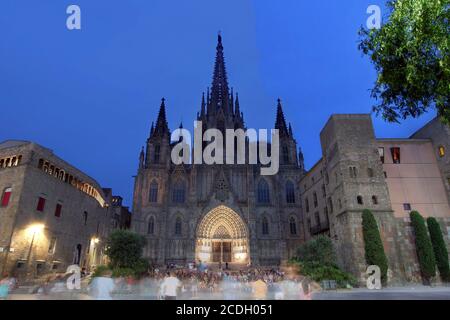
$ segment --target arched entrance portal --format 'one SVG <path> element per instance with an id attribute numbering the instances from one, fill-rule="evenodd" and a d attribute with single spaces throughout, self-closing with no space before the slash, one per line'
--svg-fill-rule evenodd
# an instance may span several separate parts
<path id="1" fill-rule="evenodd" d="M 196 240 L 196 258 L 202 262 L 213 263 L 248 263 L 249 256 L 248 235 L 247 227 L 241 217 L 233 210 L 225 206 L 218 206 L 205 215 L 197 227 Z"/>

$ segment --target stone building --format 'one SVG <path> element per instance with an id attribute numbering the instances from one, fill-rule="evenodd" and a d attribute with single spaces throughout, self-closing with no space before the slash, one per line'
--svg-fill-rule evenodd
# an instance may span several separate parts
<path id="1" fill-rule="evenodd" d="M 106 199 L 100 186 L 96 181 L 54 154 L 51 150 L 34 143 L 25 141 L 8 140 L 0 144 L 0 269 L 22 278 L 31 278 L 53 272 L 65 272 L 68 265 L 77 264 L 88 269 L 104 261 L 103 248 L 108 231 L 106 227 L 109 222 L 108 211 L 110 204 Z"/>
<path id="2" fill-rule="evenodd" d="M 144 254 L 152 264 L 178 263 L 183 264 L 200 260 L 209 263 L 223 263 L 265 265 L 277 265 L 292 256 L 304 237 L 300 195 L 297 186 L 304 173 L 302 156 L 297 154 L 297 148 L 291 127 L 287 124 L 279 100 L 276 113 L 275 127 L 280 133 L 280 168 L 278 174 L 271 176 L 261 176 L 258 164 L 188 164 L 174 165 L 170 157 L 174 143 L 170 141 L 170 133 L 166 119 L 165 102 L 163 98 L 155 126 L 151 127 L 150 134 L 139 158 L 139 167 L 134 186 L 132 228 L 147 237 L 148 243 Z M 216 128 L 223 132 L 227 129 L 246 129 L 237 93 L 229 88 L 223 52 L 222 39 L 218 36 L 212 86 L 202 98 L 197 120 L 202 121 L 203 129 Z"/>
<path id="3" fill-rule="evenodd" d="M 424 217 L 435 216 L 440 224 L 450 248 L 450 211 L 448 193 L 448 155 L 450 136 L 448 128 L 435 119 L 408 139 L 376 139 L 370 114 L 340 114 L 331 116 L 321 133 L 322 157 L 305 175 L 300 183 L 300 187 L 305 225 L 305 240 L 320 234 L 327 234 L 333 239 L 338 256 L 339 263 L 344 269 L 353 273 L 363 282 L 367 266 L 364 257 L 364 244 L 362 236 L 361 214 L 363 209 L 370 209 L 379 223 L 380 232 L 389 262 L 389 277 L 391 282 L 402 281 L 419 281 L 420 273 L 415 249 L 414 238 L 408 214 L 413 210 L 418 210 Z"/>

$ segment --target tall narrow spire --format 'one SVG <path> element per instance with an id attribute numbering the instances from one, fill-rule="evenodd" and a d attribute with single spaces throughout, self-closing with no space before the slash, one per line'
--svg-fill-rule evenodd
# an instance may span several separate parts
<path id="1" fill-rule="evenodd" d="M 140 169 L 144 168 L 145 158 L 144 147 L 142 147 L 139 158 L 139 169 Z"/>
<path id="2" fill-rule="evenodd" d="M 200 116 L 203 118 L 205 115 L 205 95 L 203 91 L 202 95 L 201 108 Z"/>
<path id="3" fill-rule="evenodd" d="M 280 136 L 287 136 L 289 135 L 288 130 L 285 119 L 284 114 L 282 108 L 281 101 L 282 100 L 278 99 L 277 112 L 275 125 L 275 129 L 278 129 L 279 131 Z"/>
<path id="4" fill-rule="evenodd" d="M 211 92 L 211 103 L 218 109 L 223 108 L 225 113 L 232 112 L 229 109 L 229 90 L 224 58 L 222 40 L 221 34 L 219 32 L 218 37 L 218 41 L 216 49 L 216 56 L 213 77 Z"/>
<path id="5" fill-rule="evenodd" d="M 240 108 L 239 99 L 238 93 L 236 91 L 236 97 L 234 107 L 235 105 L 235 111 L 234 111 L 236 116 L 240 118 L 241 116 Z"/>
<path id="6" fill-rule="evenodd" d="M 162 98 L 160 108 L 157 119 L 156 126 L 154 129 L 153 134 L 159 136 L 170 135 L 170 133 L 166 117 L 165 104 L 165 98 Z"/>

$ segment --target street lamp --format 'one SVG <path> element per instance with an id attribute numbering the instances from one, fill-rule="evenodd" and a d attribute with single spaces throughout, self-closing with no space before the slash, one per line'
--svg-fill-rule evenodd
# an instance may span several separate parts
<path id="1" fill-rule="evenodd" d="M 45 225 L 40 223 L 36 223 L 29 226 L 28 226 L 26 230 L 28 234 L 32 236 L 32 237 L 28 254 L 27 259 L 27 273 L 29 273 L 30 265 L 30 261 L 32 250 L 36 235 L 41 234 L 45 227 Z"/>

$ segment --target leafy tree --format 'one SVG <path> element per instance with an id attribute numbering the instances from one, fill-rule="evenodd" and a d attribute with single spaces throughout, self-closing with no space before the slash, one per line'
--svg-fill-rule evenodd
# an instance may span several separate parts
<path id="1" fill-rule="evenodd" d="M 362 214 L 362 222 L 363 234 L 365 249 L 365 257 L 367 265 L 376 265 L 380 267 L 381 273 L 381 279 L 384 284 L 386 283 L 387 279 L 388 261 L 384 249 L 376 221 L 371 211 L 367 209 L 365 209 Z"/>
<path id="2" fill-rule="evenodd" d="M 432 108 L 436 108 L 444 123 L 450 123 L 450 26 L 449 22 L 450 14 L 450 0 L 389 0 L 386 5 L 389 11 L 388 20 L 380 29 L 360 29 L 360 40 L 359 48 L 365 55 L 369 55 L 378 75 L 376 82 L 371 92 L 371 96 L 379 101 L 372 109 L 389 122 L 398 122 L 400 118 L 417 117 Z"/>
<path id="3" fill-rule="evenodd" d="M 433 217 L 427 218 L 427 223 L 430 236 L 438 269 L 440 273 L 441 278 L 443 281 L 450 282 L 450 269 L 447 249 L 446 244 L 443 237 L 442 231 L 437 220 Z"/>
<path id="4" fill-rule="evenodd" d="M 116 230 L 111 233 L 107 241 L 106 253 L 110 260 L 111 268 L 130 268 L 134 269 L 142 264 L 142 254 L 146 241 L 144 237 L 136 233 L 126 230 Z"/>
<path id="5" fill-rule="evenodd" d="M 432 277 L 434 277 L 436 273 L 436 263 L 434 254 L 432 244 L 425 225 L 425 221 L 421 215 L 416 211 L 411 211 L 410 216 L 411 222 L 414 230 L 415 238 L 416 249 L 423 280 L 425 283 L 429 284 Z"/>
<path id="6" fill-rule="evenodd" d="M 336 257 L 332 243 L 331 239 L 326 236 L 321 235 L 316 238 L 309 241 L 301 245 L 297 250 L 297 255 L 298 259 L 306 263 L 314 263 L 326 266 L 334 266 L 336 263 Z"/>

